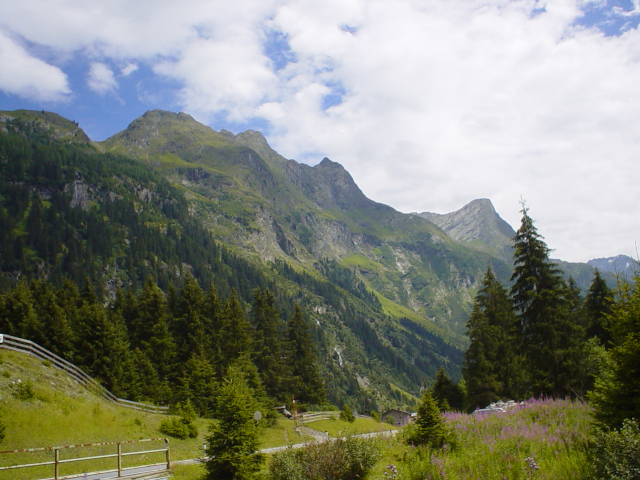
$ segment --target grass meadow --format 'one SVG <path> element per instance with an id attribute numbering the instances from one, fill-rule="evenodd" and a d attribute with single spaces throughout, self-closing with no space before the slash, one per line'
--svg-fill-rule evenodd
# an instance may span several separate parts
<path id="1" fill-rule="evenodd" d="M 378 440 L 382 453 L 381 459 L 367 477 L 371 479 L 434 480 L 523 480 L 528 479 L 579 480 L 592 478 L 592 469 L 587 454 L 590 409 L 587 404 L 565 400 L 533 400 L 511 411 L 477 416 L 455 413 L 444 414 L 452 439 L 441 451 L 407 445 L 402 431 L 397 436 Z M 0 445 L 0 451 L 19 449 L 164 437 L 157 429 L 164 416 L 140 412 L 111 404 L 85 390 L 63 373 L 31 356 L 0 350 L 0 417 L 6 426 L 6 437 Z M 357 419 L 354 424 L 338 420 L 315 421 L 310 426 L 333 437 L 386 430 L 391 426 L 369 419 Z M 173 461 L 200 457 L 210 421 L 197 418 L 198 438 L 184 440 L 170 439 L 171 457 Z M 261 439 L 262 448 L 289 445 L 310 440 L 295 433 L 293 421 L 281 418 L 274 427 L 264 430 Z M 32 469 L 0 471 L 0 480 L 30 480 L 52 476 L 52 467 L 40 470 Z M 0 466 L 52 460 L 52 452 L 0 455 Z M 202 480 L 205 472 L 202 465 L 185 465 L 175 464 L 174 480 Z M 104 459 L 103 463 L 79 463 L 73 473 L 113 467 Z M 113 453 L 114 445 L 81 452 L 96 455 Z M 18 395 L 28 383 L 32 396 L 25 401 Z M 163 460 L 157 455 L 140 460 L 147 463 Z M 60 457 L 71 458 L 75 453 L 64 451 Z M 141 444 L 140 449 L 148 449 L 151 445 Z"/>

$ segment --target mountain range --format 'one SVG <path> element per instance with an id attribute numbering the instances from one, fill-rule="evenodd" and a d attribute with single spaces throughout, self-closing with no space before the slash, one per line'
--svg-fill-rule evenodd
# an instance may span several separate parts
<path id="1" fill-rule="evenodd" d="M 377 393 L 379 401 L 409 404 L 442 365 L 451 376 L 458 377 L 465 344 L 465 322 L 488 266 L 505 285 L 511 274 L 513 228 L 498 215 L 489 199 L 476 199 L 457 211 L 443 215 L 429 212 L 406 214 L 367 198 L 341 164 L 325 158 L 314 167 L 284 158 L 271 148 L 262 134 L 251 130 L 236 134 L 223 130 L 218 132 L 197 122 L 190 115 L 154 110 L 146 113 L 120 132 L 102 142 L 92 142 L 77 124 L 52 113 L 28 111 L 0 112 L 0 132 L 27 138 L 31 143 L 69 151 L 88 160 L 63 166 L 58 189 L 73 211 L 100 212 L 95 221 L 110 234 L 111 244 L 90 262 L 95 281 L 104 281 L 107 298 L 116 289 L 139 285 L 144 274 L 179 283 L 180 277 L 191 272 L 201 283 L 212 280 L 223 293 L 237 288 L 248 306 L 253 281 L 278 291 L 281 311 L 290 308 L 293 301 L 303 303 L 317 329 L 316 336 L 325 378 L 331 378 L 338 390 L 333 395 Z M 25 270 L 46 275 L 67 274 L 62 260 L 57 267 L 55 258 L 63 258 L 69 248 L 63 240 L 59 255 L 48 258 L 34 246 L 25 244 L 25 261 L 1 267 L 9 281 Z M 4 177 L 8 191 L 26 191 L 39 196 L 49 211 L 56 206 L 54 188 L 37 175 Z M 180 251 L 180 241 L 187 242 L 181 223 L 194 221 L 198 239 L 209 234 L 220 250 L 215 257 L 218 267 L 208 269 L 204 259 L 212 247 L 192 246 L 189 254 Z M 609 261 L 584 264 L 559 263 L 584 291 L 589 286 L 595 268 L 608 273 Z M 177 241 L 170 247 L 147 248 L 142 255 L 131 246 L 142 237 L 159 246 L 175 235 Z M 27 238 L 18 220 L 12 237 L 5 235 L 4 243 Z M 126 215 L 110 213 L 119 201 L 131 206 Z M 184 208 L 184 217 L 172 212 L 171 205 Z M 88 241 L 90 234 L 77 231 L 76 236 Z M 621 263 L 614 263 L 614 273 L 622 270 Z"/>

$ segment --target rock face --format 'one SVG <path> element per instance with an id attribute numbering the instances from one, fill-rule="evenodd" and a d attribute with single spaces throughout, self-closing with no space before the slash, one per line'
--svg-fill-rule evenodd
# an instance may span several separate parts
<path id="1" fill-rule="evenodd" d="M 455 212 L 444 214 L 426 212 L 415 214 L 430 221 L 439 227 L 455 240 L 476 246 L 478 248 L 494 252 L 503 258 L 510 259 L 512 255 L 511 248 L 515 234 L 513 228 L 498 215 L 490 199 L 476 199 Z"/>
<path id="2" fill-rule="evenodd" d="M 619 255 L 615 257 L 593 259 L 588 261 L 587 264 L 600 271 L 610 273 L 614 275 L 624 275 L 629 276 L 638 273 L 640 270 L 640 263 L 629 256 L 623 255 Z"/>

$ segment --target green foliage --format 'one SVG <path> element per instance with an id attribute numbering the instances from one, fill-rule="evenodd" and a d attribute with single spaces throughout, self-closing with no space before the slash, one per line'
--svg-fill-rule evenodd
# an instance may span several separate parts
<path id="1" fill-rule="evenodd" d="M 190 438 L 197 438 L 198 434 L 197 426 L 183 418 L 178 418 L 174 417 L 172 418 L 163 420 L 160 424 L 159 429 L 160 433 L 175 438 L 183 440 Z"/>
<path id="2" fill-rule="evenodd" d="M 259 470 L 263 460 L 262 454 L 258 454 L 259 427 L 254 418 L 254 412 L 258 410 L 260 406 L 254 396 L 254 391 L 249 386 L 245 376 L 245 372 L 237 365 L 230 365 L 218 393 L 215 415 L 216 420 L 211 424 L 207 438 L 206 458 L 207 478 L 213 480 L 220 478 L 242 480 L 254 478 Z"/>
<path id="3" fill-rule="evenodd" d="M 524 380 L 524 364 L 522 356 L 518 354 L 518 346 L 521 341 L 512 302 L 504 288 L 493 274 L 492 270 L 488 269 L 483 282 L 483 286 L 477 294 L 472 312 L 467 325 L 470 344 L 465 354 L 463 372 L 467 393 L 466 404 L 469 409 L 482 408 L 500 399 L 520 399 L 525 392 L 523 388 Z"/>
<path id="4" fill-rule="evenodd" d="M 351 408 L 346 404 L 345 404 L 342 409 L 340 413 L 340 419 L 351 423 L 355 422 L 355 417 Z"/>
<path id="5" fill-rule="evenodd" d="M 417 418 L 414 425 L 409 428 L 406 439 L 407 443 L 415 445 L 425 445 L 434 448 L 441 448 L 447 441 L 447 433 L 444 420 L 435 400 L 434 399 L 430 390 L 426 389 L 423 395 L 417 414 Z"/>
<path id="6" fill-rule="evenodd" d="M 585 298 L 585 307 L 587 318 L 587 327 L 586 334 L 588 338 L 597 337 L 603 346 L 608 346 L 611 340 L 611 336 L 608 330 L 608 316 L 610 315 L 613 303 L 613 293 L 604 280 L 596 268 L 592 283 Z"/>
<path id="7" fill-rule="evenodd" d="M 355 480 L 365 478 L 381 456 L 381 445 L 375 440 L 347 436 L 329 442 L 315 443 L 300 449 L 290 449 L 274 455 L 269 464 L 268 480 Z"/>
<path id="8" fill-rule="evenodd" d="M 582 347 L 584 340 L 584 329 L 579 318 L 581 310 L 575 289 L 564 281 L 561 270 L 549 260 L 549 249 L 538 232 L 523 203 L 521 225 L 514 240 L 514 271 L 511 279 L 514 283 L 511 289 L 511 295 L 518 318 L 521 337 L 521 350 L 526 359 L 534 396 L 544 395 L 563 396 L 576 393 L 577 386 L 573 382 L 578 378 L 584 354 Z"/>
<path id="9" fill-rule="evenodd" d="M 616 297 L 616 301 L 608 318 L 610 324 L 609 328 L 612 346 L 601 374 L 596 380 L 594 389 L 589 398 L 595 407 L 594 416 L 598 423 L 605 429 L 619 429 L 627 418 L 640 418 L 640 405 L 637 401 L 640 397 L 640 277 L 636 277 L 633 284 L 620 284 Z"/>
<path id="10" fill-rule="evenodd" d="M 325 398 L 324 384 L 318 370 L 315 349 L 309 331 L 309 327 L 303 316 L 301 308 L 296 303 L 292 317 L 288 321 L 287 331 L 289 346 L 288 356 L 292 371 L 292 384 L 291 389 L 296 399 L 303 403 L 322 403 Z"/>
<path id="11" fill-rule="evenodd" d="M 35 397 L 35 392 L 32 385 L 30 381 L 25 381 L 27 382 L 22 382 L 17 384 L 13 393 L 14 397 L 22 401 L 29 401 Z"/>
<path id="12" fill-rule="evenodd" d="M 593 453 L 598 478 L 604 480 L 635 480 L 640 478 L 640 428 L 636 419 L 625 419 L 620 430 L 613 429 L 609 431 L 597 430 L 594 435 Z"/>
<path id="13" fill-rule="evenodd" d="M 5 438 L 6 434 L 6 426 L 2 420 L 0 418 L 0 443 L 2 443 Z"/>
<path id="14" fill-rule="evenodd" d="M 198 434 L 197 426 L 193 423 L 197 417 L 196 411 L 190 401 L 180 402 L 171 409 L 171 412 L 180 416 L 163 420 L 160 425 L 159 431 L 165 435 L 184 440 L 188 438 L 197 438 Z"/>
<path id="15" fill-rule="evenodd" d="M 450 378 L 446 374 L 442 366 L 436 375 L 436 379 L 431 388 L 433 397 L 441 411 L 453 410 L 460 411 L 463 409 L 464 393 L 459 385 L 454 384 Z"/>

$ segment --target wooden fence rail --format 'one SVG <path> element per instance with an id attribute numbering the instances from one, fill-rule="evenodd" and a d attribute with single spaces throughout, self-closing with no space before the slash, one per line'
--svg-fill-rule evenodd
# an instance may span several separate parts
<path id="1" fill-rule="evenodd" d="M 155 413 L 166 413 L 169 407 L 150 405 L 118 398 L 79 368 L 48 350 L 29 340 L 24 339 L 5 334 L 0 334 L 0 348 L 26 353 L 42 360 L 49 361 L 54 367 L 64 371 L 82 385 L 98 394 L 107 400 L 128 408 Z"/>
<path id="2" fill-rule="evenodd" d="M 170 470 L 171 466 L 168 438 L 157 438 L 155 439 L 145 439 L 120 442 L 107 442 L 78 445 L 73 445 L 57 447 L 46 447 L 5 451 L 0 451 L 1 455 L 12 454 L 20 454 L 28 452 L 44 452 L 48 451 L 53 452 L 53 461 L 5 466 L 0 466 L 0 471 L 47 466 L 54 466 L 54 475 L 53 480 L 61 480 L 82 477 L 87 477 L 85 473 L 64 476 L 60 476 L 60 466 L 64 464 L 85 461 L 109 458 L 117 458 L 117 468 L 93 472 L 89 473 L 92 475 L 118 472 L 118 477 L 122 477 L 123 473 L 136 469 L 159 467 L 165 467 L 161 470 Z M 64 459 L 59 458 L 61 450 L 70 449 L 77 449 L 83 447 L 101 447 L 104 446 L 116 446 L 116 453 Z M 164 453 L 166 458 L 164 462 L 123 467 L 123 457 L 158 453 Z M 159 442 L 164 441 L 164 447 L 148 450 L 129 452 L 122 452 L 122 444 L 129 444 L 147 442 Z"/>

